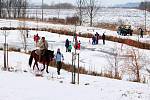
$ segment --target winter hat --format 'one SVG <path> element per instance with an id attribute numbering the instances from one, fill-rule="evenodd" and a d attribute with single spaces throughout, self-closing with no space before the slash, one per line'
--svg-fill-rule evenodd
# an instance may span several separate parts
<path id="1" fill-rule="evenodd" d="M 60 47 L 59 49 L 58 47 L 57 52 L 59 51 L 60 53 Z"/>

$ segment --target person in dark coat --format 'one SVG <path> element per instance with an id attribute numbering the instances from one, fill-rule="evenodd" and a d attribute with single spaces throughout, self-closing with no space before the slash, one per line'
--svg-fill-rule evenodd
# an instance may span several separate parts
<path id="1" fill-rule="evenodd" d="M 139 28 L 140 32 L 140 38 L 143 38 L 143 34 L 144 32 L 142 28 Z"/>
<path id="2" fill-rule="evenodd" d="M 122 27 L 120 26 L 119 25 L 117 32 L 120 36 L 121 35 L 121 31 Z"/>
<path id="3" fill-rule="evenodd" d="M 96 38 L 93 34 L 92 41 L 92 45 L 95 45 L 96 43 Z"/>
<path id="4" fill-rule="evenodd" d="M 105 44 L 105 36 L 104 32 L 102 36 L 103 44 L 104 46 Z"/>
<path id="5" fill-rule="evenodd" d="M 29 35 L 28 32 L 30 31 L 26 30 L 26 37 L 27 39 Z"/>
<path id="6" fill-rule="evenodd" d="M 69 42 L 69 40 L 67 38 L 65 43 L 66 51 L 67 52 L 68 52 Z"/>
<path id="7" fill-rule="evenodd" d="M 96 37 L 96 44 L 98 44 L 99 36 L 98 32 L 97 31 L 95 35 Z"/>

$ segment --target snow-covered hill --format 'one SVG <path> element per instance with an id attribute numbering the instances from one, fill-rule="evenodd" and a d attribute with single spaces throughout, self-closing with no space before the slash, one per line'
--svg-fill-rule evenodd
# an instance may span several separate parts
<path id="1" fill-rule="evenodd" d="M 102 40 L 99 40 L 99 44 L 97 45 L 92 45 L 91 42 L 92 41 L 91 39 L 79 37 L 78 40 L 82 41 L 81 42 L 80 58 L 80 66 L 85 68 L 86 70 L 91 71 L 95 71 L 99 73 L 102 71 L 108 71 L 112 70 L 112 64 L 114 67 L 115 63 L 114 58 L 114 54 L 117 52 L 120 58 L 118 58 L 118 62 L 121 62 L 122 56 L 127 55 L 128 55 L 129 50 L 133 49 L 131 48 L 133 47 L 122 44 L 114 42 L 106 41 L 106 44 L 104 45 L 102 44 Z M 29 34 L 29 38 L 27 38 L 27 49 L 30 50 L 30 51 L 35 49 L 33 38 L 34 35 L 38 33 L 40 37 L 44 36 L 48 42 L 49 46 L 49 49 L 54 50 L 56 54 L 56 52 L 57 48 L 61 48 L 62 53 L 64 54 L 65 60 L 64 62 L 67 64 L 72 64 L 71 58 L 72 60 L 72 54 L 70 53 L 66 53 L 65 50 L 65 40 L 68 38 L 73 44 L 73 37 L 71 36 L 61 35 L 54 33 L 47 32 L 41 31 L 32 31 L 30 30 L 28 34 Z M 8 34 L 7 38 L 7 42 L 9 45 L 9 47 L 19 48 L 23 49 L 23 45 L 21 35 L 21 31 L 15 30 L 5 32 Z M 36 27 L 37 24 L 40 27 L 48 28 L 61 29 L 74 30 L 75 26 L 71 25 L 60 25 L 44 23 L 29 22 L 25 22 L 26 26 L 29 27 Z M 114 31 L 107 30 L 103 29 L 97 29 L 97 31 L 101 36 L 103 32 L 107 32 L 104 34 L 109 35 L 111 35 L 122 38 L 128 38 L 145 42 L 149 42 L 150 40 L 149 36 L 145 35 L 144 34 L 144 38 L 140 38 L 136 35 L 130 36 L 120 36 Z M 146 67 L 147 69 L 149 64 L 148 62 L 150 58 L 149 57 L 150 51 L 136 48 L 133 48 L 138 52 L 136 53 L 140 52 L 141 58 L 144 57 L 145 61 L 140 61 L 143 65 L 143 69 L 141 70 L 145 70 Z M 23 25 L 24 22 L 23 21 L 11 20 L 6 20 L 2 19 L 1 21 L 4 23 L 0 23 L 1 27 L 9 25 L 11 22 L 11 26 L 15 27 L 19 27 L 19 25 Z M 90 32 L 94 34 L 95 34 L 96 31 L 88 30 L 87 29 L 92 27 L 86 27 L 81 26 L 77 27 L 77 29 L 78 32 Z M 3 47 L 4 39 L 4 31 L 0 31 L 0 45 L 1 49 Z M 125 69 L 121 66 L 126 64 L 125 63 L 121 64 L 120 63 L 118 64 L 119 68 L 118 69 L 121 73 L 121 75 L 124 70 Z M 146 77 L 149 75 L 148 74 L 144 72 L 144 75 L 142 71 L 142 76 Z M 71 51 L 74 52 L 74 49 Z M 111 59 L 111 63 L 110 61 Z"/>
<path id="2" fill-rule="evenodd" d="M 70 84 L 71 80 L 71 73 L 61 70 L 61 79 L 57 79 L 56 69 L 49 67 L 49 74 L 44 73 L 43 77 L 35 77 L 34 73 L 29 67 L 28 63 L 29 55 L 22 53 L 15 52 L 11 51 L 13 52 L 9 52 L 8 66 L 14 68 L 15 72 L 0 71 L 0 100 L 45 100 L 49 99 L 56 100 L 111 100 L 150 100 L 150 88 L 149 83 L 143 84 L 124 81 L 115 80 L 102 77 L 97 77 L 85 75 L 80 75 L 80 84 L 76 85 Z M 109 70 L 113 67 L 109 63 L 108 57 L 111 61 L 115 61 L 114 60 L 113 54 L 117 52 L 120 56 L 128 54 L 128 50 L 132 49 L 132 47 L 125 45 L 108 41 L 106 41 L 106 45 L 102 45 L 102 40 L 99 40 L 99 45 L 91 45 L 91 39 L 79 37 L 79 39 L 81 42 L 81 50 L 79 51 L 80 55 L 80 66 L 84 67 L 87 70 L 99 72 Z M 64 62 L 68 64 L 72 64 L 71 59 L 72 58 L 71 53 L 65 52 L 65 41 L 67 38 L 71 41 L 73 41 L 73 37 L 71 36 L 60 35 L 55 33 L 46 32 L 38 31 L 29 31 L 29 38 L 27 38 L 27 50 L 31 50 L 35 49 L 33 38 L 34 35 L 38 33 L 40 37 L 44 36 L 48 42 L 49 46 L 49 49 L 54 50 L 56 53 L 57 48 L 61 48 L 61 52 L 63 53 L 65 58 Z M 23 48 L 22 40 L 21 36 L 21 32 L 16 30 L 11 31 L 7 31 L 7 42 L 9 45 L 9 47 L 19 48 Z M 57 29 L 66 28 L 74 31 L 74 26 L 57 25 L 41 23 L 30 22 L 26 22 L 27 27 L 36 27 L 37 23 L 41 27 L 45 27 L 47 28 L 52 27 Z M 146 62 L 149 58 L 150 51 L 136 48 L 134 48 L 140 55 L 144 55 L 144 67 L 140 70 L 142 77 L 144 74 L 149 81 L 149 77 L 147 73 L 141 73 L 146 69 L 143 69 L 150 66 L 146 65 Z M 15 20 L 1 20 L 2 23 L 0 23 L 1 27 L 4 26 L 9 26 L 18 27 L 21 23 Z M 4 31 L 0 31 L 0 47 L 3 48 L 4 38 Z M 107 30 L 100 29 L 99 33 L 101 34 L 106 30 L 108 35 L 113 35 L 118 36 L 116 32 Z M 3 51 L 0 51 L 0 67 L 3 67 L 4 62 L 3 58 Z M 87 31 L 87 27 L 78 27 L 82 32 Z M 132 37 L 134 39 L 138 37 L 136 35 Z M 143 39 L 148 39 L 145 35 Z M 126 38 L 131 38 L 127 36 Z M 125 79 L 127 76 L 125 74 Z"/>
<path id="3" fill-rule="evenodd" d="M 57 79 L 56 70 L 55 68 L 49 68 L 50 73 L 48 74 L 44 73 L 44 77 L 35 77 L 31 70 L 27 64 L 28 58 L 30 56 L 21 53 L 11 52 L 10 54 L 10 58 L 13 58 L 14 64 L 15 65 L 15 62 L 20 62 L 18 65 L 14 66 L 15 67 L 17 71 L 15 72 L 0 71 L 0 99 L 3 100 L 45 100 L 49 99 L 56 100 L 149 100 L 150 98 L 150 86 L 147 84 L 143 84 L 130 82 L 122 81 L 111 79 L 101 77 L 97 77 L 85 75 L 80 75 L 80 81 L 79 85 L 77 84 L 71 84 L 71 73 L 63 70 L 61 72 L 61 79 Z M 24 72 L 25 69 L 28 72 Z M 53 76 L 54 78 L 51 77 Z"/>

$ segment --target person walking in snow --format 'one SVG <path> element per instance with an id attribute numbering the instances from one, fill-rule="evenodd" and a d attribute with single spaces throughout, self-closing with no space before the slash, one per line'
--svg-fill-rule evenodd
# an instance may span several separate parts
<path id="1" fill-rule="evenodd" d="M 92 41 L 92 45 L 95 45 L 96 43 L 96 38 L 93 34 Z"/>
<path id="2" fill-rule="evenodd" d="M 68 52 L 69 42 L 69 40 L 67 38 L 65 43 L 66 51 L 67 52 Z"/>
<path id="3" fill-rule="evenodd" d="M 143 34 L 144 32 L 142 28 L 139 28 L 140 32 L 140 38 L 143 38 Z"/>
<path id="4" fill-rule="evenodd" d="M 105 44 L 105 36 L 104 32 L 102 36 L 103 44 L 104 46 Z"/>
<path id="5" fill-rule="evenodd" d="M 64 57 L 62 53 L 61 53 L 59 48 L 58 47 L 57 52 L 55 55 L 55 58 L 57 66 L 57 74 L 60 75 L 60 70 L 62 67 L 62 62 L 64 59 Z"/>
<path id="6" fill-rule="evenodd" d="M 97 31 L 95 35 L 96 37 L 96 44 L 98 44 L 99 36 L 98 32 Z"/>
<path id="7" fill-rule="evenodd" d="M 69 43 L 68 52 L 71 52 L 72 48 L 72 45 L 70 40 Z"/>
<path id="8" fill-rule="evenodd" d="M 77 44 L 77 48 L 79 51 L 81 47 L 81 43 L 79 39 L 79 42 Z"/>
<path id="9" fill-rule="evenodd" d="M 37 47 L 37 43 L 39 42 L 40 38 L 38 34 L 36 34 L 35 36 L 34 34 L 34 39 L 36 47 Z"/>

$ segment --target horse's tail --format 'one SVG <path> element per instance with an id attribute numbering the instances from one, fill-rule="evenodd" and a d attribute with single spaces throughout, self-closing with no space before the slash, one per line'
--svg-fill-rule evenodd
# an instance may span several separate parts
<path id="1" fill-rule="evenodd" d="M 32 61 L 33 59 L 32 52 L 29 59 L 29 64 L 31 68 Z"/>

